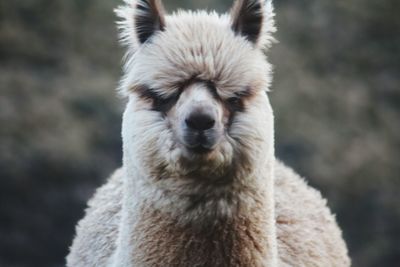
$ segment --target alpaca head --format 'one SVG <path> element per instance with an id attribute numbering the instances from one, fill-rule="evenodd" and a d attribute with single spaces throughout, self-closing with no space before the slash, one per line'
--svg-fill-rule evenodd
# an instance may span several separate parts
<path id="1" fill-rule="evenodd" d="M 271 69 L 265 58 L 263 52 L 273 41 L 271 34 L 274 30 L 272 6 L 270 0 L 237 0 L 230 13 L 219 15 L 214 12 L 197 11 L 193 12 L 180 11 L 166 16 L 160 0 L 126 0 L 126 5 L 115 10 L 121 19 L 119 23 L 123 43 L 128 47 L 125 69 L 125 75 L 121 82 L 120 92 L 130 98 L 123 118 L 124 164 L 139 166 L 146 176 L 162 181 L 168 179 L 179 179 L 183 177 L 218 180 L 232 176 L 233 172 L 252 172 L 252 166 L 266 160 L 273 150 L 273 123 L 272 112 L 266 92 L 271 80 Z"/>

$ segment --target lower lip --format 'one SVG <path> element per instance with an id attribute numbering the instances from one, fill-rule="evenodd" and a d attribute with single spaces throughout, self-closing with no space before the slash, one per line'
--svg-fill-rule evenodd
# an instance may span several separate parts
<path id="1" fill-rule="evenodd" d="M 195 153 L 196 154 L 207 154 L 211 152 L 213 150 L 208 148 L 207 148 L 200 145 L 198 146 L 190 148 L 188 146 L 187 149 L 191 152 Z"/>

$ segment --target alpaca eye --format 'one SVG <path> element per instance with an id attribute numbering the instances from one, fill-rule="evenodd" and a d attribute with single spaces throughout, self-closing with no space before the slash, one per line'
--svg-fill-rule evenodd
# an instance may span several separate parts
<path id="1" fill-rule="evenodd" d="M 231 105 L 236 105 L 240 103 L 241 99 L 239 97 L 235 96 L 236 97 L 231 97 L 227 99 L 227 102 Z"/>
<path id="2" fill-rule="evenodd" d="M 156 95 L 153 98 L 153 110 L 165 113 L 166 112 L 170 109 L 171 109 L 179 97 L 178 93 L 176 96 L 175 94 L 166 98 Z"/>
<path id="3" fill-rule="evenodd" d="M 233 96 L 235 97 L 231 97 L 226 100 L 228 108 L 233 112 L 236 111 L 242 111 L 244 107 L 243 108 L 243 103 L 241 98 L 238 96 Z"/>

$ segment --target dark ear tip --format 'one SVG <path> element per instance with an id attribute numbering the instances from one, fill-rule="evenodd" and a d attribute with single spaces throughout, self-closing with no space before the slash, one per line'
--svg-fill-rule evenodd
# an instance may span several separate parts
<path id="1" fill-rule="evenodd" d="M 260 36 L 264 17 L 263 14 L 263 1 L 259 0 L 237 0 L 234 4 L 231 12 L 232 20 L 232 30 L 237 34 L 239 34 L 247 38 L 247 39 L 255 44 Z"/>
<path id="2" fill-rule="evenodd" d="M 138 38 L 140 43 L 146 42 L 156 31 L 160 31 L 164 30 L 165 26 L 165 20 L 164 16 L 165 12 L 161 0 L 141 0 L 136 3 L 136 8 L 139 12 L 135 16 L 135 26 Z"/>

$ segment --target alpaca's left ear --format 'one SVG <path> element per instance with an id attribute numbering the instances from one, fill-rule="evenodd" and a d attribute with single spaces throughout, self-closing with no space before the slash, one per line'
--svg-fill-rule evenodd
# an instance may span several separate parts
<path id="1" fill-rule="evenodd" d="M 263 49 L 269 47 L 274 40 L 272 33 L 276 31 L 274 24 L 274 16 L 272 4 L 272 0 L 236 0 L 231 10 L 232 30 L 237 34 L 243 36 L 258 47 Z"/>
<path id="2" fill-rule="evenodd" d="M 165 12 L 161 0 L 124 0 L 127 5 L 125 6 L 121 6 L 115 10 L 117 15 L 122 20 L 117 22 L 121 33 L 121 41 L 131 47 L 135 51 L 140 45 L 144 43 L 153 35 L 157 32 L 164 30 L 165 24 Z"/>

